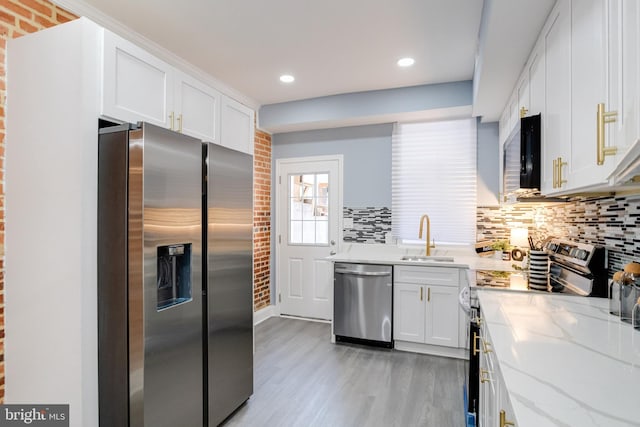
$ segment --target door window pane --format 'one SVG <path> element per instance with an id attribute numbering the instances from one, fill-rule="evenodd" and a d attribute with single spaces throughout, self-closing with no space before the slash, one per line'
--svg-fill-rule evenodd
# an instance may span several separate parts
<path id="1" fill-rule="evenodd" d="M 315 174 L 289 175 L 289 244 L 318 245 L 327 245 L 329 240 L 328 216 L 329 212 L 328 191 L 328 183 L 329 175 L 325 172 Z"/>

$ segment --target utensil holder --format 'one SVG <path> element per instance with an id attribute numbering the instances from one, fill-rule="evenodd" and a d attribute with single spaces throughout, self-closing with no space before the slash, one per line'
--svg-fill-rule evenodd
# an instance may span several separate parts
<path id="1" fill-rule="evenodd" d="M 549 257 L 547 252 L 543 250 L 530 250 L 529 257 L 529 286 L 534 289 L 544 290 L 548 288 Z"/>

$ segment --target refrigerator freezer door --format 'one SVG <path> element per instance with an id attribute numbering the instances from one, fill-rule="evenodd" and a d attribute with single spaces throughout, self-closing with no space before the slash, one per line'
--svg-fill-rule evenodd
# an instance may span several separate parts
<path id="1" fill-rule="evenodd" d="M 123 126 L 100 135 L 98 147 L 98 282 L 98 350 L 99 426 L 128 427 L 129 410 L 128 365 L 128 335 L 127 250 L 127 210 L 128 126 Z"/>
<path id="2" fill-rule="evenodd" d="M 145 123 L 142 129 L 130 132 L 129 176 L 129 308 L 130 426 L 202 426 L 203 419 L 202 228 L 202 208 L 201 141 Z M 158 305 L 158 256 L 162 247 L 190 247 L 190 263 L 181 267 L 188 272 L 179 286 L 189 287 L 186 298 L 165 308 Z"/>
<path id="3" fill-rule="evenodd" d="M 208 336 L 208 374 L 209 426 L 217 426 L 237 408 L 250 397 L 253 391 L 253 291 L 252 268 L 252 235 L 253 213 L 252 205 L 253 183 L 253 160 L 252 156 L 219 146 L 208 144 L 208 186 L 207 197 L 208 235 L 207 240 L 208 262 L 207 282 Z"/>

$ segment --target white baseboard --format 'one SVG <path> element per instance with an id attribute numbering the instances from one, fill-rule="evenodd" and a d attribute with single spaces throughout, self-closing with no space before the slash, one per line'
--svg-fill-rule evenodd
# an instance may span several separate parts
<path id="1" fill-rule="evenodd" d="M 280 314 L 280 317 L 285 318 L 297 320 L 301 320 L 313 322 L 324 323 L 328 324 L 331 323 L 331 320 L 313 318 L 296 316 L 283 314 Z"/>
<path id="2" fill-rule="evenodd" d="M 275 311 L 275 306 L 273 305 L 268 305 L 268 306 L 261 309 L 255 312 L 253 318 L 254 322 L 254 326 L 257 325 L 262 322 L 273 316 L 277 315 Z"/>

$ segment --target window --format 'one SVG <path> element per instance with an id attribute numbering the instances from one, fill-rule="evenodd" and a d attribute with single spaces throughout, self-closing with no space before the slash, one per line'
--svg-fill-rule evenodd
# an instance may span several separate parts
<path id="1" fill-rule="evenodd" d="M 442 243 L 473 243 L 476 239 L 476 208 L 477 202 L 476 173 L 476 147 L 477 143 L 476 118 L 460 120 L 420 123 L 396 124 L 392 139 L 392 225 L 393 235 L 403 240 L 418 240 L 419 221 L 422 215 L 427 214 L 430 218 L 432 239 Z"/>
<path id="2" fill-rule="evenodd" d="M 317 174 L 289 175 L 289 244 L 328 245 L 329 230 L 328 225 L 328 173 L 315 173 Z"/>

